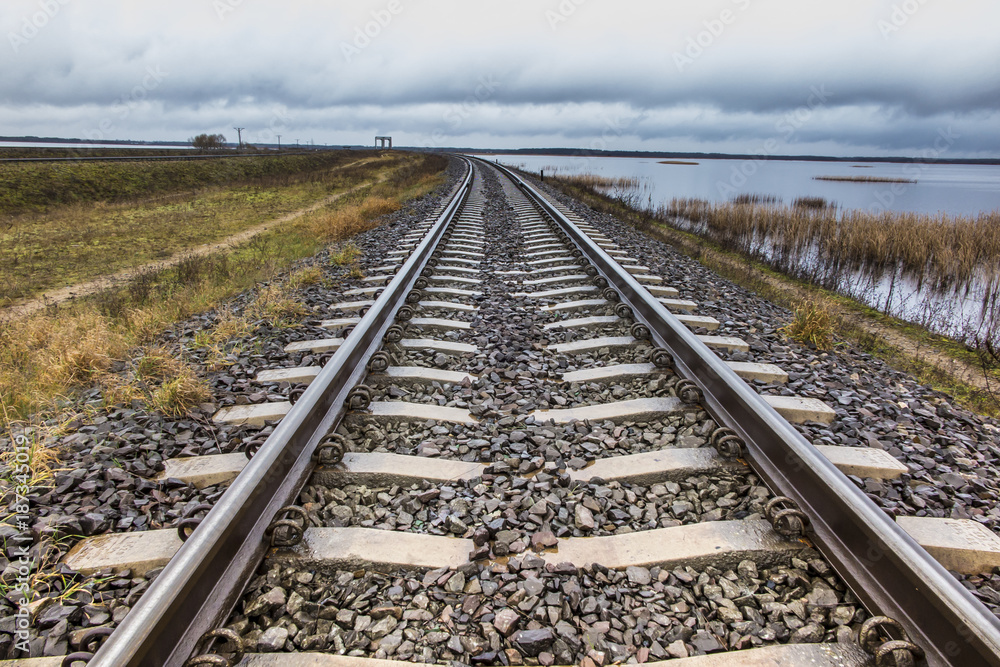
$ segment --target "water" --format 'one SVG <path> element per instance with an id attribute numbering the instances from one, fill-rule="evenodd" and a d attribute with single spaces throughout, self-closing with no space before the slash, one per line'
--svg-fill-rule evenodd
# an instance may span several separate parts
<path id="1" fill-rule="evenodd" d="M 726 202 L 741 194 L 756 194 L 776 196 L 789 206 L 798 197 L 820 197 L 834 203 L 843 210 L 856 209 L 974 216 L 980 213 L 1000 209 L 1000 165 L 971 165 L 793 161 L 764 161 L 723 159 L 693 160 L 697 165 L 659 164 L 660 159 L 552 156 L 496 155 L 489 158 L 536 173 L 543 168 L 546 174 L 593 174 L 610 177 L 639 177 L 643 182 L 643 204 L 651 203 L 653 208 L 674 198 L 704 199 L 713 202 Z M 817 181 L 816 176 L 854 176 L 900 178 L 918 181 L 901 184 Z"/>
<path id="2" fill-rule="evenodd" d="M 975 216 L 1000 209 L 1000 166 L 986 165 L 909 164 L 790 161 L 695 160 L 697 165 L 661 164 L 657 159 L 502 155 L 493 157 L 502 163 L 538 173 L 571 175 L 588 173 L 613 178 L 639 178 L 639 206 L 655 209 L 675 198 L 702 199 L 719 204 L 742 194 L 774 196 L 789 206 L 799 197 L 821 197 L 836 204 L 842 212 L 850 209 Z M 874 276 L 849 272 L 835 277 L 834 289 L 881 311 L 960 340 L 971 341 L 984 336 L 1000 344 L 1000 313 L 991 281 L 975 279 L 968 289 L 938 291 L 904 276 L 897 270 Z M 862 176 L 911 179 L 918 182 L 901 184 L 818 181 L 815 176 Z M 805 278 L 824 266 L 814 252 L 806 251 L 794 261 L 791 271 Z M 769 261 L 773 247 L 763 239 L 758 258 Z M 677 220 L 679 227 L 703 233 L 703 225 Z"/>

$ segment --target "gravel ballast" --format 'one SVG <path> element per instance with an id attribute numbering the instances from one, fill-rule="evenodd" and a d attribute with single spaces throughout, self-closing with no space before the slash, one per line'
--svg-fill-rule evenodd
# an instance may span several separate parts
<path id="1" fill-rule="evenodd" d="M 432 297 L 478 306 L 476 314 L 426 308 L 417 315 L 469 321 L 472 331 L 448 333 L 407 328 L 407 337 L 429 337 L 475 344 L 479 353 L 453 356 L 389 347 L 394 364 L 469 372 L 480 379 L 464 385 L 381 386 L 375 400 L 403 400 L 468 409 L 481 423 L 467 426 L 428 422 L 374 424 L 353 417 L 339 427 L 350 449 L 489 463 L 483 478 L 438 486 L 306 488 L 300 499 L 320 526 L 352 525 L 471 538 L 485 529 L 495 562 L 453 572 L 302 572 L 264 566 L 229 624 L 247 639 L 247 651 L 316 650 L 426 662 L 457 661 L 464 664 L 569 664 L 661 659 L 792 641 L 849 641 L 866 614 L 817 553 L 808 550 L 780 565 L 746 562 L 735 571 L 545 567 L 530 551 L 535 534 L 571 537 L 610 535 L 705 521 L 755 518 L 771 493 L 750 473 L 716 473 L 650 486 L 613 482 L 570 483 L 565 471 L 582 469 L 595 459 L 679 447 L 705 447 L 717 424 L 697 407 L 650 422 L 540 423 L 530 413 L 640 398 L 672 396 L 678 377 L 669 369 L 653 378 L 606 383 L 562 384 L 561 373 L 598 366 L 647 362 L 651 348 L 645 344 L 578 355 L 555 354 L 548 346 L 573 340 L 628 334 L 628 320 L 596 329 L 543 331 L 543 325 L 570 318 L 614 314 L 611 306 L 559 314 L 539 311 L 549 301 L 510 295 L 530 289 L 502 272 L 527 270 L 518 216 L 498 198 L 504 187 L 489 173 L 485 182 L 487 245 L 478 297 Z M 791 314 L 718 276 L 675 250 L 560 194 L 553 194 L 699 306 L 695 314 L 716 317 L 723 325 L 712 334 L 738 336 L 751 344 L 750 353 L 719 353 L 724 359 L 778 364 L 789 372 L 789 385 L 754 384 L 759 392 L 820 398 L 838 412 L 833 425 L 805 424 L 795 426 L 815 444 L 880 447 L 907 465 L 911 472 L 892 482 L 852 478 L 887 514 L 970 518 L 998 531 L 998 423 L 966 412 L 949 399 L 848 344 L 824 353 L 791 343 L 777 331 Z M 283 352 L 290 342 L 340 335 L 317 324 L 345 314 L 331 304 L 364 299 L 343 293 L 366 285 L 323 253 L 302 264 L 322 267 L 324 282 L 296 291 L 309 313 L 296 328 L 261 321 L 220 369 L 204 372 L 214 399 L 182 418 L 168 418 L 132 404 L 75 421 L 54 443 L 66 453 L 53 487 L 33 489 L 30 497 L 37 556 L 54 563 L 83 536 L 171 527 L 191 508 L 219 500 L 225 486 L 197 489 L 174 480 L 151 481 L 167 458 L 232 452 L 274 428 L 220 426 L 210 419 L 220 407 L 286 400 L 294 386 L 254 382 L 258 371 L 322 364 L 324 355 Z M 115 627 L 155 575 L 139 577 L 124 573 L 85 577 L 70 571 L 39 585 L 30 656 L 63 655 L 76 649 L 81 630 L 98 626 Z M 384 255 L 435 207 L 461 171 L 454 160 L 446 188 L 389 217 L 389 223 L 356 237 L 362 271 L 384 264 Z M 215 312 L 187 319 L 162 335 L 160 343 L 199 364 L 208 360 L 194 336 L 216 324 Z M 996 612 L 1000 611 L 1000 576 L 963 576 L 963 583 Z M 14 605 L 10 597 L 0 601 L 0 657 L 13 657 Z M 0 565 L 5 583 L 15 577 L 10 549 Z M 244 293 L 230 304 L 237 314 L 254 296 Z M 96 389 L 82 398 L 96 408 L 102 399 Z M 496 537 L 502 530 L 515 535 L 503 548 Z M 76 583 L 83 591 L 64 597 L 65 586 Z"/>

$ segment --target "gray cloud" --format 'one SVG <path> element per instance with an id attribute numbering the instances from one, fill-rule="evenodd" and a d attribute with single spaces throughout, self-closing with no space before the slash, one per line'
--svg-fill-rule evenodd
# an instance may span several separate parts
<path id="1" fill-rule="evenodd" d="M 1000 46 L 991 33 L 1000 18 L 1000 5 L 990 0 L 955 0 L 945 3 L 901 2 L 786 0 L 619 1 L 593 0 L 531 1 L 382 0 L 346 3 L 294 0 L 278 5 L 236 0 L 182 0 L 125 4 L 109 0 L 8 0 L 0 25 L 0 106 L 5 134 L 73 135 L 105 138 L 182 139 L 203 131 L 225 131 L 237 122 L 261 142 L 276 133 L 320 143 L 368 143 L 375 132 L 393 134 L 397 144 L 497 147 L 550 146 L 753 152 L 769 139 L 778 139 L 784 152 L 805 153 L 820 147 L 841 154 L 917 154 L 948 128 L 960 135 L 952 154 L 983 156 L 1000 154 Z"/>

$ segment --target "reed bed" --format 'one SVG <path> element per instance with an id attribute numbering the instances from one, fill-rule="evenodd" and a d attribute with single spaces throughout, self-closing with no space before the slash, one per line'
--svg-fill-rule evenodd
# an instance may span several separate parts
<path id="1" fill-rule="evenodd" d="M 754 193 L 742 193 L 731 199 L 734 204 L 772 205 L 781 203 L 781 199 L 774 195 L 769 195 Z"/>
<path id="2" fill-rule="evenodd" d="M 592 174 L 583 174 L 579 175 L 573 175 L 559 176 L 560 180 L 571 184 L 594 189 L 611 189 L 615 188 L 638 189 L 642 187 L 642 179 L 635 177 L 610 177 Z"/>
<path id="3" fill-rule="evenodd" d="M 916 183 L 916 180 L 903 178 L 889 177 L 848 176 L 817 176 L 812 180 L 842 182 L 880 183 L 900 183 L 909 184 Z"/>
<path id="4" fill-rule="evenodd" d="M 825 198 L 819 197 L 799 197 L 794 200 L 793 207 L 800 208 L 808 208 L 817 209 L 834 208 L 837 206 L 832 202 L 828 202 Z"/>
<path id="5" fill-rule="evenodd" d="M 803 197 L 786 206 L 775 203 L 771 197 L 747 194 L 729 203 L 714 204 L 704 200 L 677 198 L 658 206 L 635 206 L 636 197 L 615 193 L 611 200 L 657 221 L 708 238 L 724 248 L 749 256 L 784 274 L 845 294 L 889 315 L 912 321 L 979 349 L 987 339 L 1000 345 L 1000 210 L 973 216 L 930 215 L 887 211 L 878 213 L 862 210 L 842 211 L 834 204 L 818 197 Z"/>
<path id="6" fill-rule="evenodd" d="M 843 278 L 858 274 L 875 280 L 894 275 L 915 281 L 918 290 L 926 288 L 937 293 L 967 294 L 977 287 L 992 303 L 1000 298 L 996 294 L 1000 286 L 1000 210 L 973 216 L 933 215 L 884 211 L 879 213 L 862 210 L 839 211 L 835 205 L 819 197 L 798 197 L 792 206 L 781 206 L 775 196 L 744 193 L 728 203 L 712 203 L 699 199 L 677 198 L 643 212 L 657 220 L 706 237 L 727 249 L 741 252 L 768 264 L 778 271 L 828 286 L 836 286 Z M 596 189 L 591 183 L 601 183 L 603 176 L 560 177 L 561 181 Z"/>
<path id="7" fill-rule="evenodd" d="M 726 248 L 746 253 L 765 261 L 780 271 L 803 277 L 828 280 L 851 271 L 878 278 L 897 269 L 903 276 L 937 291 L 967 292 L 977 281 L 993 287 L 1000 285 L 1000 210 L 971 217 L 889 212 L 876 213 L 860 210 L 839 213 L 830 207 L 795 206 L 791 207 L 735 203 L 711 205 L 688 203 L 684 207 L 696 214 L 689 219 L 699 228 L 692 229 L 710 238 Z M 669 205 L 656 212 L 660 218 L 675 221 L 684 214 L 676 205 Z"/>

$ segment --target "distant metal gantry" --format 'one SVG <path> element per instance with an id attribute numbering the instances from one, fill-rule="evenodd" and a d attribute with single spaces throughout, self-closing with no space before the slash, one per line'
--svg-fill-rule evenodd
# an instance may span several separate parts
<path id="1" fill-rule="evenodd" d="M 376 147 L 392 149 L 392 137 L 388 136 L 375 136 L 376 143 Z M 385 144 L 388 143 L 388 146 Z"/>

